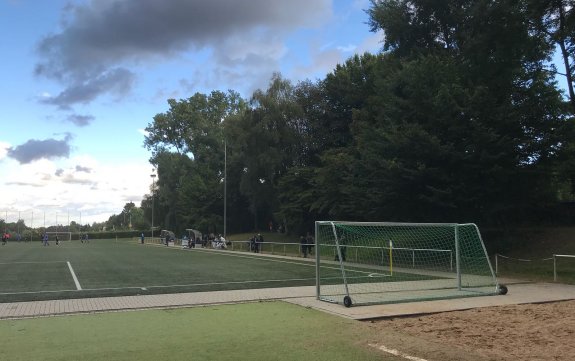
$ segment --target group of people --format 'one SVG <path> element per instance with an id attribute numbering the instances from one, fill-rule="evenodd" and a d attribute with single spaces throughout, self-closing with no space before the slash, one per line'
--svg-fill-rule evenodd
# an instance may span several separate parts
<path id="1" fill-rule="evenodd" d="M 208 234 L 204 234 L 201 238 L 192 236 L 189 239 L 185 234 L 182 238 L 182 248 L 195 248 L 197 245 L 203 248 L 207 248 L 208 244 L 214 249 L 226 249 L 229 244 L 225 237 L 220 234 L 216 235 L 212 233 Z"/>
<path id="2" fill-rule="evenodd" d="M 312 235 L 308 232 L 306 236 L 300 236 L 300 243 L 301 253 L 305 259 L 306 257 L 307 259 L 307 255 L 312 253 L 314 242 L 315 244 L 314 239 Z"/>
<path id="3" fill-rule="evenodd" d="M 43 233 L 41 236 L 42 245 L 45 246 L 49 246 L 49 237 L 47 233 Z M 56 234 L 55 238 L 56 242 L 56 245 L 59 245 L 59 238 Z"/>
<path id="4" fill-rule="evenodd" d="M 256 234 L 258 235 L 254 235 L 249 241 L 249 245 L 250 251 L 255 253 L 259 253 L 261 248 L 264 241 L 264 239 L 262 235 L 260 234 Z"/>
<path id="5" fill-rule="evenodd" d="M 211 241 L 212 248 L 215 249 L 225 249 L 227 248 L 227 244 L 225 238 L 220 234 L 216 235 Z"/>

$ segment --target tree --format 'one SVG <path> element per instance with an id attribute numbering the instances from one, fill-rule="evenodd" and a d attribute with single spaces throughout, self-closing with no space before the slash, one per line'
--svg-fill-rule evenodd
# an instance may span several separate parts
<path id="1" fill-rule="evenodd" d="M 567 88 L 571 109 L 571 113 L 575 115 L 575 93 L 574 88 L 575 64 L 575 1 L 571 0 L 532 0 L 527 1 L 529 12 L 530 27 L 532 32 L 543 38 L 549 44 L 549 52 L 552 53 L 558 46 L 563 63 L 563 68 L 562 72 L 556 70 L 554 65 L 552 65 L 552 72 L 565 76 Z"/>
<path id="2" fill-rule="evenodd" d="M 363 197 L 370 210 L 389 216 L 392 208 L 396 217 L 403 219 L 457 218 L 480 219 L 491 223 L 520 218 L 533 208 L 552 201 L 552 195 L 547 191 L 553 184 L 550 170 L 567 143 L 561 131 L 566 125 L 560 96 L 544 66 L 547 50 L 546 44 L 531 34 L 525 20 L 525 12 L 520 2 L 512 1 L 437 2 L 438 1 L 373 1 L 370 12 L 372 29 L 384 29 L 386 38 L 384 47 L 389 50 L 388 57 L 381 62 L 376 76 L 378 87 L 368 106 L 355 114 L 358 167 L 353 171 L 359 175 L 357 189 L 372 189 L 377 196 Z"/>
<path id="3" fill-rule="evenodd" d="M 257 90 L 253 95 L 249 103 L 250 107 L 240 116 L 231 119 L 226 124 L 226 130 L 229 134 L 233 134 L 233 139 L 229 144 L 229 149 L 235 153 L 235 159 L 241 158 L 242 165 L 240 173 L 239 191 L 249 201 L 249 208 L 253 216 L 253 224 L 256 229 L 262 228 L 274 217 L 274 213 L 279 209 L 278 198 L 278 181 L 290 167 L 301 164 L 306 155 L 300 152 L 305 146 L 305 141 L 301 141 L 299 135 L 304 133 L 303 113 L 296 101 L 294 88 L 289 81 L 282 79 L 279 74 L 274 74 L 266 91 Z"/>
<path id="4" fill-rule="evenodd" d="M 211 232 L 215 232 L 216 225 L 222 225 L 224 156 L 224 122 L 226 118 L 239 113 L 245 108 L 245 103 L 236 92 L 230 91 L 226 93 L 215 91 L 208 95 L 197 93 L 187 99 L 178 101 L 169 99 L 170 110 L 165 113 L 155 115 L 153 123 L 148 125 L 144 145 L 153 152 L 151 161 L 158 169 L 157 200 L 155 214 L 161 226 L 172 228 L 179 232 L 189 226 L 204 227 Z M 204 191 L 202 195 L 189 185 L 190 178 Z M 198 217 L 192 220 L 189 215 L 191 213 Z"/>

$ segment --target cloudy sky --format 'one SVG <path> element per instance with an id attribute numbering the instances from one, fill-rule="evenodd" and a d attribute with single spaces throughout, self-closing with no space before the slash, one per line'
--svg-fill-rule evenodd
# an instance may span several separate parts
<path id="1" fill-rule="evenodd" d="M 0 53 L 2 57 L 0 97 L 2 104 L 0 127 L 0 216 L 11 222 L 20 217 L 33 226 L 103 221 L 113 214 L 119 214 L 126 202 L 133 201 L 137 206 L 150 187 L 152 167 L 148 162 L 150 155 L 143 147 L 143 130 L 156 114 L 168 111 L 167 98 L 185 99 L 194 93 L 233 89 L 248 98 L 256 88 L 265 88 L 274 71 L 293 81 L 321 78 L 355 53 L 378 52 L 383 35 L 371 33 L 366 25 L 369 0 L 49 0 L 0 0 Z"/>

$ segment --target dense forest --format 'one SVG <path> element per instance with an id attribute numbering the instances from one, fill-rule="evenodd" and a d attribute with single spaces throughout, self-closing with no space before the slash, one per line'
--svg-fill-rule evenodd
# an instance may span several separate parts
<path id="1" fill-rule="evenodd" d="M 575 0 L 372 0 L 368 12 L 371 31 L 383 30 L 381 53 L 356 55 L 334 69 L 322 79 L 294 83 L 275 73 L 266 89 L 257 90 L 246 100 L 233 90 L 194 94 L 186 99 L 168 99 L 169 110 L 155 116 L 146 129 L 145 147 L 152 152 L 151 162 L 157 173 L 153 188 L 140 205 L 141 217 L 149 222 L 153 205 L 156 225 L 179 232 L 191 227 L 206 232 L 224 233 L 224 216 L 228 233 L 268 228 L 270 221 L 292 233 L 313 230 L 314 220 L 437 222 L 472 222 L 484 225 L 563 223 L 573 221 L 569 206 L 574 197 L 575 157 L 574 132 L 575 96 L 573 90 L 575 42 Z M 567 90 L 557 82 L 557 76 L 565 79 Z"/>

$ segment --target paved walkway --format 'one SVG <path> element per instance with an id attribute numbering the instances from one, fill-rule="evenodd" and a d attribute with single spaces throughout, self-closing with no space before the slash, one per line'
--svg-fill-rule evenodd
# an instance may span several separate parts
<path id="1" fill-rule="evenodd" d="M 514 284 L 508 283 L 509 294 L 502 296 L 486 296 L 469 298 L 381 305 L 350 307 L 315 300 L 315 286 L 301 287 L 190 293 L 116 297 L 55 300 L 0 304 L 0 319 L 9 319 L 56 316 L 60 315 L 144 309 L 189 307 L 264 300 L 281 300 L 348 318 L 360 320 L 442 312 L 474 308 L 529 303 L 540 303 L 575 299 L 575 285 L 569 285 L 546 283 L 538 283 Z"/>
<path id="2" fill-rule="evenodd" d="M 569 300 L 575 300 L 575 285 L 570 285 L 546 283 L 516 283 L 507 285 L 509 291 L 507 295 L 485 296 L 456 299 L 377 305 L 363 306 L 346 308 L 340 305 L 318 301 L 314 298 L 297 298 L 286 300 L 289 302 L 316 309 L 348 318 L 359 320 L 408 316 L 414 315 L 453 311 L 484 307 L 499 306 L 530 303 L 542 303 Z"/>

